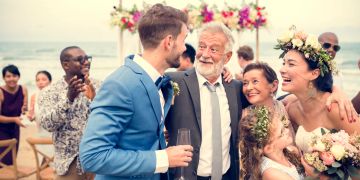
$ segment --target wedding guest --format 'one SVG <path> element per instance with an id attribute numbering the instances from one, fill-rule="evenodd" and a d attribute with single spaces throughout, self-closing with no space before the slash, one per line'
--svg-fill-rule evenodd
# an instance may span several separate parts
<path id="1" fill-rule="evenodd" d="M 51 75 L 48 71 L 44 70 L 37 72 L 35 77 L 36 81 L 36 85 L 38 89 L 38 91 L 32 94 L 30 99 L 29 110 L 28 118 L 31 120 L 35 120 L 37 126 L 38 132 L 37 136 L 42 137 L 46 137 L 50 138 L 51 137 L 51 133 L 50 133 L 40 126 L 40 119 L 38 99 L 39 92 L 50 84 L 52 80 L 52 76 Z M 44 153 L 50 157 L 53 157 L 54 151 L 54 146 L 52 145 L 38 145 L 37 147 L 40 151 Z M 38 160 L 41 162 L 44 160 L 42 158 Z"/>
<path id="2" fill-rule="evenodd" d="M 237 51 L 238 63 L 241 69 L 240 72 L 235 74 L 235 78 L 238 80 L 242 81 L 242 78 L 243 70 L 246 66 L 247 65 L 253 62 L 254 58 L 254 54 L 252 48 L 250 46 L 244 45 L 245 46 L 240 46 L 238 50 Z"/>
<path id="3" fill-rule="evenodd" d="M 55 148 L 54 161 L 54 165 L 57 175 L 55 179 L 59 180 L 74 179 L 84 180 L 92 178 L 90 174 L 83 172 L 79 159 L 79 143 L 86 125 L 89 113 L 89 105 L 95 96 L 96 92 L 100 85 L 100 82 L 89 77 L 90 66 L 92 57 L 87 55 L 82 49 L 76 46 L 71 46 L 63 49 L 60 55 L 60 62 L 65 73 L 65 75 L 61 79 L 54 83 L 53 83 L 40 92 L 38 99 L 40 120 L 40 125 L 46 130 L 52 133 L 53 140 Z"/>
<path id="4" fill-rule="evenodd" d="M 184 168 L 184 175 L 185 179 L 197 179 L 201 180 L 210 179 L 224 180 L 239 179 L 239 160 L 237 144 L 238 130 L 238 123 L 241 116 L 241 107 L 242 103 L 240 99 L 241 89 L 240 81 L 233 80 L 228 84 L 221 75 L 224 65 L 231 59 L 234 40 L 230 30 L 225 25 L 218 23 L 208 23 L 199 31 L 198 46 L 196 52 L 195 68 L 189 70 L 184 72 L 177 72 L 169 73 L 172 80 L 178 84 L 180 91 L 179 95 L 175 97 L 174 105 L 171 108 L 165 122 L 169 135 L 168 147 L 176 145 L 177 139 L 177 133 L 179 129 L 186 128 L 190 130 L 191 138 L 191 144 L 194 148 L 193 160 L 190 163 L 188 168 Z M 171 177 L 176 178 L 179 176 L 180 169 L 170 169 Z"/>
<path id="5" fill-rule="evenodd" d="M 242 119 L 239 124 L 240 138 L 239 146 L 241 151 L 240 179 L 277 179 L 298 180 L 303 179 L 297 168 L 301 166 L 301 162 L 296 156 L 296 155 L 285 149 L 294 142 L 290 131 L 287 126 L 288 124 L 283 123 L 276 111 L 271 110 L 265 106 L 252 105 L 246 109 L 247 113 Z"/>
<path id="6" fill-rule="evenodd" d="M 47 133 L 49 133 L 43 129 L 40 125 L 39 113 L 38 100 L 38 96 L 39 92 L 50 84 L 52 80 L 52 78 L 51 74 L 47 71 L 43 70 L 45 71 L 38 71 L 35 76 L 36 84 L 38 91 L 32 94 L 30 98 L 29 111 L 29 119 L 34 120 L 36 121 L 37 125 L 38 131 L 40 134 Z"/>
<path id="7" fill-rule="evenodd" d="M 21 121 L 21 114 L 26 112 L 27 106 L 27 89 L 25 86 L 18 84 L 20 77 L 20 72 L 17 66 L 13 65 L 8 65 L 2 69 L 2 74 L 5 85 L 0 87 L 0 140 L 3 140 L 15 138 L 17 140 L 16 151 L 17 153 L 19 146 L 20 126 L 25 127 Z M 12 165 L 14 160 L 12 159 L 11 150 L 2 158 L 1 162 L 8 165 Z M 0 154 L 7 148 L 5 147 L 0 148 Z"/>
<path id="8" fill-rule="evenodd" d="M 295 35 L 289 39 L 279 39 L 279 43 L 277 47 L 282 50 L 283 60 L 284 62 L 280 72 L 283 79 L 282 90 L 294 94 L 298 99 L 290 103 L 287 107 L 290 120 L 295 124 L 296 134 L 295 141 L 297 146 L 304 152 L 310 152 L 309 143 L 314 134 L 321 135 L 321 128 L 328 130 L 333 129 L 342 129 L 351 134 L 360 131 L 360 121 L 349 122 L 346 116 L 342 119 L 339 114 L 339 110 L 338 106 L 332 106 L 331 112 L 327 110 L 326 103 L 327 99 L 332 91 L 332 73 L 335 68 L 332 57 L 328 53 L 322 49 L 320 44 L 315 36 L 307 35 L 303 32 L 298 32 L 293 29 Z M 313 175 L 313 169 L 309 167 L 306 163 L 303 163 L 306 170 L 309 175 Z M 303 46 L 307 46 L 305 52 Z"/>
<path id="9" fill-rule="evenodd" d="M 80 147 L 80 159 L 85 170 L 96 173 L 96 180 L 123 179 L 167 179 L 167 172 L 169 167 L 187 167 L 192 159 L 192 146 L 188 145 L 173 146 L 166 148 L 164 133 L 164 119 L 168 113 L 174 92 L 168 77 L 163 75 L 167 68 L 176 68 L 180 66 L 179 58 L 185 50 L 185 39 L 188 33 L 187 24 L 188 17 L 185 13 L 172 7 L 159 4 L 155 4 L 144 14 L 139 22 L 138 27 L 140 38 L 144 51 L 142 55 L 133 55 L 126 58 L 125 65 L 120 67 L 106 79 L 91 106 L 91 113 Z"/>
<path id="10" fill-rule="evenodd" d="M 321 34 L 320 34 L 318 38 L 318 40 L 322 46 L 327 52 L 332 57 L 330 58 L 335 59 L 337 52 L 341 49 L 338 38 L 336 34 L 332 32 L 325 32 Z M 338 72 L 338 74 L 333 76 L 334 84 L 338 86 L 339 88 L 343 89 L 343 79 L 342 72 Z M 338 61 L 334 61 L 338 64 L 340 63 Z"/>
<path id="11" fill-rule="evenodd" d="M 241 179 L 248 179 L 252 177 L 256 179 L 262 176 L 265 180 L 277 173 L 285 178 L 292 175 L 294 179 L 299 179 L 299 175 L 294 166 L 287 167 L 289 164 L 287 160 L 289 157 L 296 166 L 300 168 L 301 162 L 294 157 L 299 156 L 296 151 L 292 152 L 294 148 L 293 143 L 294 133 L 285 108 L 281 102 L 274 99 L 278 86 L 278 79 L 274 70 L 265 63 L 259 62 L 261 63 L 252 63 L 246 66 L 243 73 L 243 93 L 252 106 L 243 110 L 243 117 L 240 122 L 240 142 L 239 146 L 241 154 Z M 267 134 L 266 138 L 261 140 L 257 139 L 257 135 L 252 132 L 256 125 L 259 119 L 253 111 L 260 107 L 265 107 L 271 116 L 269 118 L 271 124 L 276 124 L 276 127 L 269 125 L 263 133 Z M 289 131 L 287 136 L 291 137 L 291 142 L 283 141 L 287 143 L 279 145 L 279 140 L 274 138 L 271 141 L 271 137 L 278 132 L 280 123 L 275 122 L 277 121 L 282 122 L 283 126 Z"/>
<path id="12" fill-rule="evenodd" d="M 319 43 L 322 45 L 322 46 L 328 53 L 331 57 L 333 59 L 335 58 L 337 53 L 341 48 L 339 45 L 339 41 L 337 35 L 335 33 L 331 32 L 325 32 L 321 34 L 320 34 L 318 38 Z"/>
<path id="13" fill-rule="evenodd" d="M 192 68 L 195 60 L 195 54 L 196 54 L 195 50 L 191 45 L 186 43 L 186 45 L 185 43 L 186 49 L 180 57 L 180 65 L 177 69 L 177 71 L 184 71 L 188 70 Z"/>

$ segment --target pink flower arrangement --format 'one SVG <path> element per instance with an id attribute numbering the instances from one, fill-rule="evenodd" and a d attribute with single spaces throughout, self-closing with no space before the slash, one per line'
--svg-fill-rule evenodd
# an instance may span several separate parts
<path id="1" fill-rule="evenodd" d="M 207 23 L 213 21 L 213 18 L 214 14 L 213 10 L 209 9 L 207 4 L 202 4 L 202 9 L 201 7 L 202 11 L 201 10 L 202 21 L 203 23 Z"/>
<path id="2" fill-rule="evenodd" d="M 336 179 L 346 179 L 350 176 L 359 176 L 358 171 L 360 167 L 360 135 L 355 135 L 357 134 L 351 136 L 343 130 L 338 131 L 334 130 L 326 133 L 322 128 L 322 136 L 314 136 L 310 145 L 312 151 L 303 155 L 308 164 L 312 165 L 317 171 Z"/>
<path id="3" fill-rule="evenodd" d="M 266 26 L 267 20 L 266 15 L 268 14 L 264 11 L 265 9 L 265 7 L 261 7 L 256 5 L 257 4 L 250 3 L 252 4 L 246 5 L 241 9 L 238 12 L 239 20 L 238 24 L 239 23 L 241 29 L 249 29 L 251 30 L 265 26 Z"/>
<path id="4" fill-rule="evenodd" d="M 112 17 L 111 21 L 111 25 L 120 27 L 121 30 L 127 30 L 133 33 L 135 33 L 137 29 L 136 30 L 136 26 L 141 17 L 143 13 L 137 9 L 136 5 L 135 4 L 131 10 L 122 9 L 114 6 L 114 10 L 111 13 L 111 17 Z"/>
<path id="5" fill-rule="evenodd" d="M 262 27 L 265 27 L 267 22 L 265 7 L 261 7 L 256 5 L 252 3 L 248 5 L 244 5 L 241 9 L 234 7 L 229 7 L 227 4 L 224 9 L 219 11 L 217 7 L 215 6 L 210 7 L 209 5 L 204 2 L 203 1 L 199 7 L 189 4 L 182 10 L 189 15 L 189 27 L 190 31 L 200 28 L 203 24 L 215 21 L 224 23 L 228 27 L 232 30 L 236 30 L 238 31 L 250 29 L 251 30 Z M 135 4 L 131 10 L 123 9 L 118 7 L 114 7 L 114 9 L 111 13 L 111 25 L 120 27 L 121 30 L 127 30 L 133 33 L 137 32 L 137 24 L 143 13 L 140 9 L 139 11 Z"/>

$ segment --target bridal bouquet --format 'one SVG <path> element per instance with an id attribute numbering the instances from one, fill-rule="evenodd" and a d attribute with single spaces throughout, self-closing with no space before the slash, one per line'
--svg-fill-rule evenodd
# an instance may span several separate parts
<path id="1" fill-rule="evenodd" d="M 319 172 L 331 177 L 331 179 L 348 179 L 349 176 L 360 177 L 360 174 L 358 173 L 360 166 L 360 135 L 356 134 L 351 136 L 343 130 L 338 131 L 334 130 L 327 132 L 323 129 L 321 129 L 322 133 L 322 136 L 314 136 L 310 144 L 311 152 L 304 154 L 305 160 L 311 165 Z"/>

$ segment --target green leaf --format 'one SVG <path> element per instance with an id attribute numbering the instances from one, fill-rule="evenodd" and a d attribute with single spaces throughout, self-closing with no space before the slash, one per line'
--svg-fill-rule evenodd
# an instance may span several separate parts
<path id="1" fill-rule="evenodd" d="M 332 163 L 331 166 L 336 168 L 341 167 L 341 164 L 335 161 L 335 162 Z"/>
<path id="2" fill-rule="evenodd" d="M 321 134 L 324 135 L 326 134 L 326 132 L 322 127 L 321 129 Z"/>
<path id="3" fill-rule="evenodd" d="M 353 166 L 349 165 L 348 167 L 347 165 L 347 169 L 351 177 L 353 177 L 360 178 L 360 169 L 357 168 Z"/>
<path id="4" fill-rule="evenodd" d="M 337 170 L 337 168 L 331 167 L 326 171 L 328 174 L 334 174 Z"/>
<path id="5" fill-rule="evenodd" d="M 344 179 L 344 175 L 345 175 L 343 171 L 339 169 L 339 170 L 336 171 L 336 174 L 342 179 Z"/>

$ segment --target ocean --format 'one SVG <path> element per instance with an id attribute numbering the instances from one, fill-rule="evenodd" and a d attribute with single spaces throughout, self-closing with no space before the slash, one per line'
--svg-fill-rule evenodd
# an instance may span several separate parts
<path id="1" fill-rule="evenodd" d="M 80 42 L 76 43 L 58 42 L 0 42 L 0 69 L 9 64 L 13 64 L 19 67 L 20 73 L 21 73 L 20 84 L 27 86 L 30 94 L 34 93 L 37 89 L 35 85 L 35 75 L 38 70 L 47 70 L 52 74 L 54 82 L 59 79 L 65 74 L 60 64 L 59 55 L 61 50 L 65 47 L 73 45 L 76 45 L 84 49 L 87 54 L 93 56 L 93 59 L 91 67 L 91 76 L 96 79 L 103 80 L 112 72 L 120 66 L 122 62 L 119 57 L 117 42 Z M 335 60 L 338 62 L 338 68 L 342 75 L 342 87 L 350 99 L 351 98 L 356 95 L 360 88 L 360 71 L 357 66 L 357 62 L 360 57 L 360 42 L 354 43 L 341 43 L 341 50 L 339 51 Z M 282 61 L 278 59 L 279 51 L 273 49 L 274 43 L 260 43 L 260 60 L 266 62 L 272 66 L 277 72 L 281 66 Z M 234 48 L 233 58 L 231 60 L 228 65 L 229 68 L 233 73 L 239 69 L 236 59 L 236 49 Z M 128 46 L 124 48 L 125 54 L 135 53 L 138 46 L 135 42 L 134 46 L 130 51 Z M 0 85 L 5 84 L 1 78 Z M 280 91 L 278 94 L 279 96 L 285 93 Z M 248 44 L 254 48 L 255 44 Z M 282 78 L 279 76 L 280 82 Z"/>

